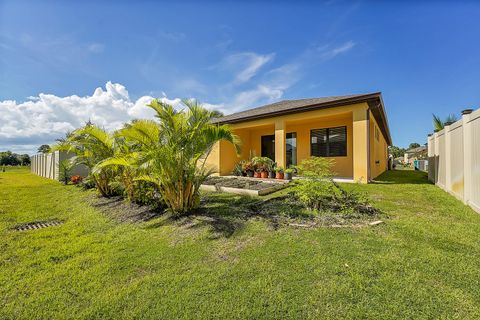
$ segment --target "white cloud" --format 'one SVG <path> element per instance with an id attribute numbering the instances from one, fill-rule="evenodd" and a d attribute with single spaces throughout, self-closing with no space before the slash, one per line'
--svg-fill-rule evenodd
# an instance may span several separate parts
<path id="1" fill-rule="evenodd" d="M 352 41 L 348 41 L 338 46 L 332 48 L 329 46 L 322 46 L 317 48 L 316 51 L 319 55 L 319 57 L 323 60 L 328 60 L 332 59 L 341 54 L 345 53 L 349 51 L 353 48 L 355 47 L 356 43 Z"/>
<path id="2" fill-rule="evenodd" d="M 256 88 L 249 90 L 241 92 L 235 96 L 234 100 L 232 104 L 234 110 L 244 109 L 253 107 L 260 101 L 272 102 L 279 99 L 283 96 L 284 90 L 280 88 L 277 88 L 266 85 L 258 85 Z"/>
<path id="3" fill-rule="evenodd" d="M 135 118 L 149 118 L 153 117 L 153 112 L 146 106 L 153 98 L 149 96 L 144 96 L 134 101 L 130 99 L 127 89 L 121 84 L 107 82 L 105 89 L 97 88 L 91 96 L 80 97 L 76 95 L 61 97 L 55 95 L 42 93 L 37 97 L 30 97 L 27 101 L 19 103 L 11 100 L 0 101 L 0 143 L 1 149 L 9 149 L 16 151 L 28 152 L 33 153 L 38 145 L 45 143 L 51 143 L 57 138 L 62 137 L 65 133 L 81 126 L 88 120 L 108 130 L 118 129 L 126 122 Z M 180 99 L 170 99 L 164 97 L 160 99 L 175 105 L 179 103 Z"/>
<path id="4" fill-rule="evenodd" d="M 223 59 L 221 63 L 213 68 L 219 67 L 223 71 L 233 72 L 234 80 L 220 87 L 230 95 L 224 94 L 224 102 L 220 107 L 226 113 L 235 112 L 267 103 L 271 103 L 277 101 L 283 97 L 286 91 L 298 82 L 304 74 L 310 71 L 307 69 L 335 58 L 340 55 L 346 53 L 355 47 L 356 43 L 352 41 L 348 41 L 337 45 L 327 44 L 320 46 L 312 46 L 303 51 L 295 58 L 289 62 L 266 71 L 260 70 L 275 58 L 275 53 L 264 55 L 252 52 L 244 52 L 230 55 Z"/>
<path id="5" fill-rule="evenodd" d="M 233 54 L 226 57 L 221 64 L 221 66 L 228 70 L 231 70 L 236 73 L 235 78 L 235 83 L 243 83 L 248 81 L 255 76 L 262 66 L 266 65 L 269 62 L 275 57 L 274 53 L 263 55 L 252 52 L 243 52 L 241 53 Z"/>
<path id="6" fill-rule="evenodd" d="M 130 99 L 128 91 L 123 85 L 108 81 L 104 89 L 100 87 L 95 89 L 92 95 L 82 97 L 75 95 L 64 97 L 59 97 L 55 95 L 41 93 L 36 97 L 30 96 L 27 101 L 19 103 L 12 100 L 0 101 L 0 151 L 9 150 L 20 153 L 35 153 L 39 145 L 53 143 L 55 139 L 63 137 L 67 131 L 71 131 L 85 124 L 88 120 L 110 131 L 121 128 L 125 122 L 135 119 L 146 118 L 153 119 L 155 112 L 146 106 L 154 98 L 150 96 L 143 96 L 135 100 Z M 182 109 L 182 100 L 178 98 L 170 99 L 164 94 L 159 100 L 172 105 L 178 109 Z M 203 105 L 209 109 L 214 109 L 226 112 L 222 104 L 218 105 L 207 103 Z"/>

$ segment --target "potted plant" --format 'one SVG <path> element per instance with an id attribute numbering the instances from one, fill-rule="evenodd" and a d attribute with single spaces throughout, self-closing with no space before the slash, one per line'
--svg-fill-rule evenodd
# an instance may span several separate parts
<path id="1" fill-rule="evenodd" d="M 268 177 L 268 173 L 272 166 L 273 162 L 270 158 L 266 157 L 253 157 L 252 161 L 256 167 L 258 172 L 259 172 L 259 177 L 263 178 L 267 178 Z"/>
<path id="2" fill-rule="evenodd" d="M 292 180 L 292 177 L 294 170 L 295 169 L 289 168 L 285 170 L 284 175 L 284 179 L 287 180 Z"/>
<path id="3" fill-rule="evenodd" d="M 78 175 L 75 175 L 70 178 L 70 179 L 73 184 L 76 185 L 82 182 L 83 179 L 82 176 Z"/>
<path id="4" fill-rule="evenodd" d="M 281 166 L 280 166 L 275 169 L 276 173 L 276 179 L 284 179 L 284 168 Z"/>
<path id="5" fill-rule="evenodd" d="M 254 173 L 254 166 L 252 162 L 250 161 L 246 161 L 242 164 L 243 170 L 246 174 L 246 176 L 251 177 L 253 177 Z"/>
<path id="6" fill-rule="evenodd" d="M 260 178 L 261 176 L 261 171 L 260 169 L 256 169 L 254 172 L 254 178 Z"/>
<path id="7" fill-rule="evenodd" d="M 244 165 L 243 165 L 245 161 L 243 160 L 241 160 L 235 165 L 233 170 L 232 173 L 235 176 L 242 176 L 246 175 L 246 172 L 244 172 Z"/>
<path id="8" fill-rule="evenodd" d="M 268 178 L 273 179 L 275 179 L 275 171 L 272 167 L 271 171 L 270 169 L 268 173 Z"/>
<path id="9" fill-rule="evenodd" d="M 276 163 L 272 161 L 271 160 L 271 164 L 268 170 L 268 178 L 273 179 L 275 179 L 276 173 L 275 169 L 276 167 Z"/>

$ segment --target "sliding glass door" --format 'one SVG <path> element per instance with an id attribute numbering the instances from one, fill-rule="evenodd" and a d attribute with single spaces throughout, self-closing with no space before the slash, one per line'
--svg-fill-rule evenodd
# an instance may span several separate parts
<path id="1" fill-rule="evenodd" d="M 286 136 L 286 162 L 287 168 L 292 165 L 297 165 L 297 139 L 296 132 L 291 132 L 293 133 L 287 133 Z"/>
<path id="2" fill-rule="evenodd" d="M 297 139 L 296 132 L 291 133 L 286 133 L 286 166 L 295 165 L 297 164 Z M 275 161 L 275 135 L 267 135 L 261 137 L 261 157 L 267 157 Z"/>
<path id="3" fill-rule="evenodd" d="M 274 161 L 275 161 L 275 135 L 267 135 L 261 137 L 261 156 L 263 157 L 267 157 Z"/>

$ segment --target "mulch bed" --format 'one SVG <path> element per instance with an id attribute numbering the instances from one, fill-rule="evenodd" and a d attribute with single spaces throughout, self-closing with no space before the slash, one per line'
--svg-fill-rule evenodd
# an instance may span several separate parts
<path id="1" fill-rule="evenodd" d="M 148 205 L 141 205 L 127 201 L 122 197 L 118 196 L 107 198 L 94 195 L 91 199 L 91 205 L 96 208 L 109 217 L 120 222 L 129 222 L 131 223 L 148 221 L 163 214 L 163 209 L 159 208 L 154 208 Z"/>

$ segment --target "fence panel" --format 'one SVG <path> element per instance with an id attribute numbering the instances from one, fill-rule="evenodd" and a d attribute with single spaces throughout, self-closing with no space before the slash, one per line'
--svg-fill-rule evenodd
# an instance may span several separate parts
<path id="1" fill-rule="evenodd" d="M 471 162 L 470 160 L 471 168 L 471 179 L 469 179 L 470 187 L 470 196 L 468 200 L 473 207 L 480 211 L 480 109 L 470 115 L 469 123 L 471 135 Z"/>
<path id="2" fill-rule="evenodd" d="M 437 177 L 437 181 L 436 179 L 437 184 L 441 186 L 441 187 L 445 187 L 446 183 L 446 158 L 445 137 L 445 129 L 438 133 L 438 135 L 436 139 L 437 141 L 438 150 L 437 165 L 438 170 Z"/>
<path id="3" fill-rule="evenodd" d="M 450 126 L 449 135 L 450 139 L 449 143 L 450 151 L 449 153 L 450 157 L 450 169 L 449 167 L 450 178 L 446 180 L 448 184 L 447 188 L 453 192 L 458 198 L 463 199 L 464 193 L 464 150 L 463 124 L 461 120 Z"/>
<path id="4" fill-rule="evenodd" d="M 460 199 L 466 204 L 470 205 L 473 209 L 480 213 L 480 109 L 475 111 L 465 110 L 462 114 L 462 119 L 450 125 L 446 125 L 444 129 L 428 137 L 428 150 L 429 166 L 428 174 L 429 180 L 448 192 Z"/>
<path id="5" fill-rule="evenodd" d="M 61 161 L 69 159 L 75 155 L 64 152 L 56 151 L 49 154 L 36 154 L 31 157 L 31 172 L 37 175 L 51 179 L 56 180 L 60 180 L 60 167 Z M 85 178 L 88 174 L 88 170 L 85 166 L 81 165 L 77 165 L 72 168 L 70 175 L 79 175 Z"/>

